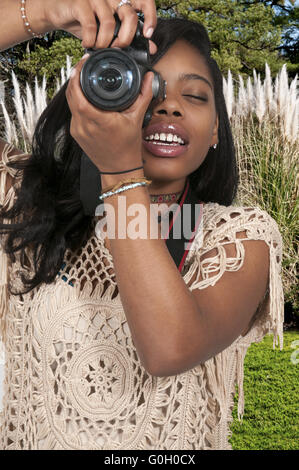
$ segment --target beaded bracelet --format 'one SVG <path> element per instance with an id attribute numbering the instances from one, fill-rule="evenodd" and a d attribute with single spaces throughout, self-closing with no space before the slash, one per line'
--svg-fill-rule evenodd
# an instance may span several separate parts
<path id="1" fill-rule="evenodd" d="M 27 31 L 34 37 L 43 38 L 44 35 L 40 33 L 36 34 L 38 33 L 33 32 L 30 26 L 30 24 L 26 15 L 25 8 L 25 6 L 26 0 L 21 0 L 21 8 L 20 8 L 24 25 Z"/>
<path id="2" fill-rule="evenodd" d="M 106 191 L 114 190 L 118 189 L 118 188 L 127 183 L 132 183 L 145 181 L 147 184 L 151 184 L 153 182 L 145 177 L 141 177 L 139 178 L 136 177 L 128 179 L 119 181 L 118 183 L 105 188 L 102 190 L 102 194 L 108 192 Z"/>
<path id="3" fill-rule="evenodd" d="M 114 191 L 110 191 L 103 194 L 99 196 L 99 199 L 102 200 L 110 196 L 120 193 L 129 189 L 131 189 L 135 188 L 139 186 L 143 186 L 147 185 L 147 182 L 139 182 L 137 183 L 133 183 L 126 186 L 120 188 Z"/>

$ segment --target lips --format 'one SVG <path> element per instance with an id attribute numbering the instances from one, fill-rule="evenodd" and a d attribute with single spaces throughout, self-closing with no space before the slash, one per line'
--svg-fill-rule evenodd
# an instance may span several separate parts
<path id="1" fill-rule="evenodd" d="M 152 154 L 159 157 L 175 157 L 180 155 L 186 152 L 188 148 L 189 138 L 187 132 L 182 127 L 177 124 L 171 123 L 160 122 L 149 126 L 144 130 L 143 137 L 143 143 L 145 148 Z M 145 140 L 145 138 L 151 135 L 157 134 L 163 133 L 167 134 L 170 133 L 176 135 L 182 139 L 186 143 L 183 145 L 173 142 L 163 143 L 163 141 L 154 142 L 154 141 Z"/>
<path id="2" fill-rule="evenodd" d="M 189 146 L 187 145 L 182 145 L 178 144 L 173 146 L 162 143 L 164 142 L 160 142 L 154 143 L 153 141 L 149 141 L 143 140 L 143 144 L 146 149 L 152 154 L 158 157 L 176 157 L 186 152 Z"/>

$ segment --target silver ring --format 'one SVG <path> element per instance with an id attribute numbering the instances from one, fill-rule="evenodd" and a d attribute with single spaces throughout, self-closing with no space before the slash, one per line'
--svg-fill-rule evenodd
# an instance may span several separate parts
<path id="1" fill-rule="evenodd" d="M 118 5 L 116 9 L 118 12 L 118 10 L 121 6 L 126 5 L 132 6 L 131 1 L 129 0 L 121 0 L 121 1 Z"/>

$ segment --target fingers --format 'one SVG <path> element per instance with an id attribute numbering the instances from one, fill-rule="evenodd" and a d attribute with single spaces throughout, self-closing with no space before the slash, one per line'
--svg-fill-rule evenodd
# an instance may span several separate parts
<path id="1" fill-rule="evenodd" d="M 121 22 L 118 36 L 110 47 L 117 47 L 124 48 L 129 46 L 132 42 L 136 33 L 138 18 L 136 12 L 143 12 L 144 16 L 144 21 L 143 34 L 149 39 L 157 23 L 156 9 L 154 0 L 132 0 L 132 5 L 123 5 L 117 10 L 118 0 L 103 0 L 100 2 L 96 0 L 82 1 L 78 0 L 74 5 L 74 16 L 80 22 L 82 29 L 82 47 L 99 49 L 106 48 L 110 45 L 113 38 L 116 25 L 114 15 L 116 11 Z M 152 41 L 149 45 L 151 55 L 156 52 L 156 47 Z M 97 28 L 96 16 L 98 17 L 100 24 L 98 35 Z M 147 33 L 150 28 L 150 34 Z"/>
<path id="2" fill-rule="evenodd" d="M 144 21 L 143 34 L 146 38 L 150 38 L 157 24 L 157 17 L 155 1 L 153 0 L 144 0 L 139 2 L 137 2 L 141 4 L 141 10 L 143 11 L 144 15 Z"/>
<path id="3" fill-rule="evenodd" d="M 121 22 L 120 29 L 117 37 L 111 45 L 111 47 L 115 47 L 124 48 L 129 46 L 132 42 L 136 33 L 138 18 L 136 12 L 143 12 L 144 16 L 144 22 L 143 33 L 145 37 L 149 38 L 157 24 L 157 18 L 155 0 L 131 0 L 132 5 L 124 4 L 118 9 L 119 0 L 104 0 L 100 2 L 97 0 L 90 0 L 94 11 L 99 20 L 100 24 L 99 32 L 96 39 L 96 22 L 94 19 L 95 29 L 92 27 L 89 36 L 86 32 L 87 44 L 83 35 L 84 42 L 83 47 L 93 47 L 97 49 L 103 48 L 107 48 L 113 39 L 115 28 L 115 20 L 113 15 L 116 12 Z M 157 49 L 154 43 L 150 42 L 149 46 L 151 55 L 155 53 Z M 150 35 L 148 35 L 148 29 L 150 29 Z"/>
<path id="4" fill-rule="evenodd" d="M 67 88 L 65 93 L 68 104 L 72 115 L 79 111 L 83 111 L 84 108 L 92 106 L 89 102 L 85 97 L 81 89 L 80 80 L 80 75 L 82 68 L 84 64 L 88 59 L 90 57 L 89 54 L 85 54 L 72 70 Z"/>
<path id="5" fill-rule="evenodd" d="M 138 20 L 136 13 L 132 7 L 128 5 L 123 5 L 118 11 L 118 16 L 121 22 L 120 30 L 119 31 L 118 36 L 112 44 L 111 47 L 117 47 L 124 48 L 129 46 L 132 42 L 134 38 L 136 32 Z"/>
<path id="6" fill-rule="evenodd" d="M 114 17 L 114 12 L 111 6 L 105 1 L 100 2 L 98 1 L 93 2 L 94 7 L 94 11 L 99 19 L 100 25 L 98 35 L 94 40 L 93 44 L 89 47 L 93 47 L 97 49 L 107 48 L 111 42 L 113 38 L 116 24 Z"/>
<path id="7" fill-rule="evenodd" d="M 133 112 L 138 110 L 139 113 L 143 116 L 147 109 L 152 99 L 153 95 L 152 87 L 152 83 L 154 75 L 153 72 L 147 72 L 144 77 L 141 88 L 140 93 L 137 99 L 130 108 L 130 112 Z"/>
<path id="8" fill-rule="evenodd" d="M 97 27 L 96 19 L 94 13 L 90 8 L 90 6 L 86 3 L 81 3 L 74 4 L 74 17 L 78 20 L 81 25 L 82 29 L 82 47 L 86 48 L 93 47 L 96 39 Z"/>
<path id="9" fill-rule="evenodd" d="M 158 49 L 156 44 L 153 41 L 149 40 L 149 51 L 151 55 L 155 54 L 156 53 Z"/>
<path id="10" fill-rule="evenodd" d="M 148 72 L 145 76 L 145 78 L 144 78 L 141 90 L 141 95 L 144 101 L 145 106 L 147 107 L 147 106 L 151 100 L 153 95 L 152 86 L 152 82 L 154 77 L 154 73 L 152 72 Z"/>
<path id="11" fill-rule="evenodd" d="M 121 6 L 117 11 L 117 13 L 121 21 L 121 27 L 117 38 L 112 45 L 115 47 L 126 47 L 131 44 L 132 41 L 136 32 L 138 18 L 135 12 L 142 12 L 144 15 L 144 21 L 143 34 L 146 38 L 150 38 L 157 24 L 157 18 L 155 2 L 154 0 L 132 0 L 132 6 L 126 5 Z M 153 43 L 150 44 L 150 49 L 152 48 L 153 52 L 150 50 L 151 53 L 155 53 L 155 47 L 153 47 Z"/>

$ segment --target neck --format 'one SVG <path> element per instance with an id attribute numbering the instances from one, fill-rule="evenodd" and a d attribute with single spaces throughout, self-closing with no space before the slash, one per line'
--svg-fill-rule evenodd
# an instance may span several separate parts
<path id="1" fill-rule="evenodd" d="M 165 182 L 154 180 L 152 180 L 152 182 L 150 186 L 149 185 L 149 190 L 150 196 L 169 195 L 169 194 L 182 193 L 184 189 L 186 181 L 186 177 L 182 179 L 173 181 L 169 182 L 169 181 Z M 150 177 L 147 178 L 151 179 Z"/>

